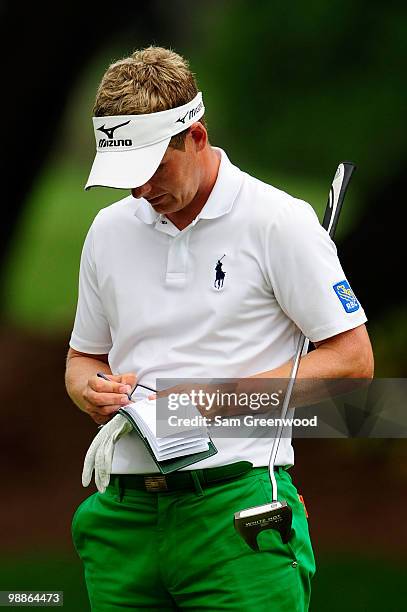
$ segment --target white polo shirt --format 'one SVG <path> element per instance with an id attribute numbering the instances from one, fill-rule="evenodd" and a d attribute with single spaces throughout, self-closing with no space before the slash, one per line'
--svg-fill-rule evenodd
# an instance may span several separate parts
<path id="1" fill-rule="evenodd" d="M 338 259 L 335 246 L 310 205 L 252 177 L 232 165 L 223 151 L 215 149 L 222 156 L 217 180 L 205 205 L 196 219 L 181 232 L 165 216 L 157 214 L 146 200 L 129 196 L 98 212 L 87 236 L 81 257 L 78 305 L 70 346 L 83 353 L 108 354 L 112 373 L 135 372 L 140 383 L 156 388 L 156 378 L 224 378 L 245 377 L 278 367 L 293 356 L 300 330 L 312 341 L 319 341 L 363 324 L 367 317 L 350 290 Z M 251 461 L 255 466 L 268 465 L 272 439 L 266 438 L 215 438 L 218 454 L 195 465 L 200 468 L 222 465 L 241 460 Z M 144 473 L 158 471 L 137 434 L 131 433 L 116 444 L 113 473 Z M 281 440 L 276 465 L 294 463 L 291 441 L 286 438 Z M 218 259 L 222 265 L 223 280 L 215 280 Z"/>

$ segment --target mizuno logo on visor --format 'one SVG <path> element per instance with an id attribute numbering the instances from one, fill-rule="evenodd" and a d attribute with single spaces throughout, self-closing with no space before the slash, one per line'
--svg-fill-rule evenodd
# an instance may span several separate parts
<path id="1" fill-rule="evenodd" d="M 176 120 L 176 124 L 178 122 L 185 124 L 186 119 L 190 120 L 201 110 L 203 106 L 203 102 L 201 100 L 197 106 L 189 111 L 184 115 L 180 117 Z"/>
<path id="2" fill-rule="evenodd" d="M 109 128 L 105 128 L 105 124 L 97 129 L 107 135 L 109 139 L 113 139 L 114 137 L 114 131 L 119 128 L 129 124 L 130 120 L 126 122 Z"/>

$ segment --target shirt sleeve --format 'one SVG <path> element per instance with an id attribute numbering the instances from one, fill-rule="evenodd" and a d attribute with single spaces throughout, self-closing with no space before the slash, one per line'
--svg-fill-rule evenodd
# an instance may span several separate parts
<path id="1" fill-rule="evenodd" d="M 366 315 L 350 287 L 338 258 L 336 246 L 325 229 L 321 226 L 315 213 L 311 206 L 305 202 L 293 198 L 282 210 L 270 228 L 266 243 L 267 268 L 271 285 L 275 296 L 283 311 L 312 342 L 320 341 L 356 327 L 366 322 Z"/>
<path id="2" fill-rule="evenodd" d="M 93 236 L 93 226 L 91 226 L 84 243 L 81 257 L 79 277 L 79 285 L 78 300 L 75 320 L 70 342 L 70 346 L 78 351 L 91 354 L 108 354 L 112 346 L 112 342 L 109 324 L 104 311 L 100 297 L 94 257 Z"/>

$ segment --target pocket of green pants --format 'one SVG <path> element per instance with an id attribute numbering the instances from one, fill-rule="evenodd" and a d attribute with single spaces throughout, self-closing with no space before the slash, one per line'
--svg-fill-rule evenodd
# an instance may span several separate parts
<path id="1" fill-rule="evenodd" d="M 76 509 L 72 518 L 71 525 L 71 532 L 73 543 L 78 554 L 80 554 L 79 550 L 80 548 L 80 536 L 79 523 L 80 517 L 83 511 L 91 498 L 93 498 L 96 494 L 95 492 L 88 497 L 83 500 Z"/>
<path id="2" fill-rule="evenodd" d="M 308 544 L 310 546 L 307 522 L 302 504 L 299 502 L 296 487 L 292 484 L 290 475 L 281 471 L 281 475 L 277 475 L 278 497 L 280 501 L 286 501 L 292 510 L 292 521 L 290 538 L 287 543 L 283 543 L 279 532 L 274 529 L 264 531 L 259 534 L 258 539 L 260 550 L 268 550 L 277 547 L 282 547 L 287 553 L 293 561 L 298 561 L 301 549 Z M 264 472 L 258 476 L 263 489 L 264 497 L 264 503 L 270 503 L 272 499 L 272 488 L 268 472 Z"/>

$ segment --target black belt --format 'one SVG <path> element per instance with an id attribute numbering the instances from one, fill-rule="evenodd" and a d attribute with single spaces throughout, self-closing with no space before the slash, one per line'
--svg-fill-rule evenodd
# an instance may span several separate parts
<path id="1" fill-rule="evenodd" d="M 186 471 L 179 471 L 168 474 L 150 474 L 140 475 L 136 474 L 114 475 L 111 476 L 109 487 L 113 487 L 120 490 L 121 494 L 125 494 L 126 489 L 156 492 L 182 490 L 195 490 L 197 483 L 203 488 L 222 482 L 234 479 L 244 475 L 254 469 L 251 463 L 246 461 L 241 461 L 231 464 L 218 467 Z M 274 469 L 278 470 L 281 468 L 277 467 Z"/>

